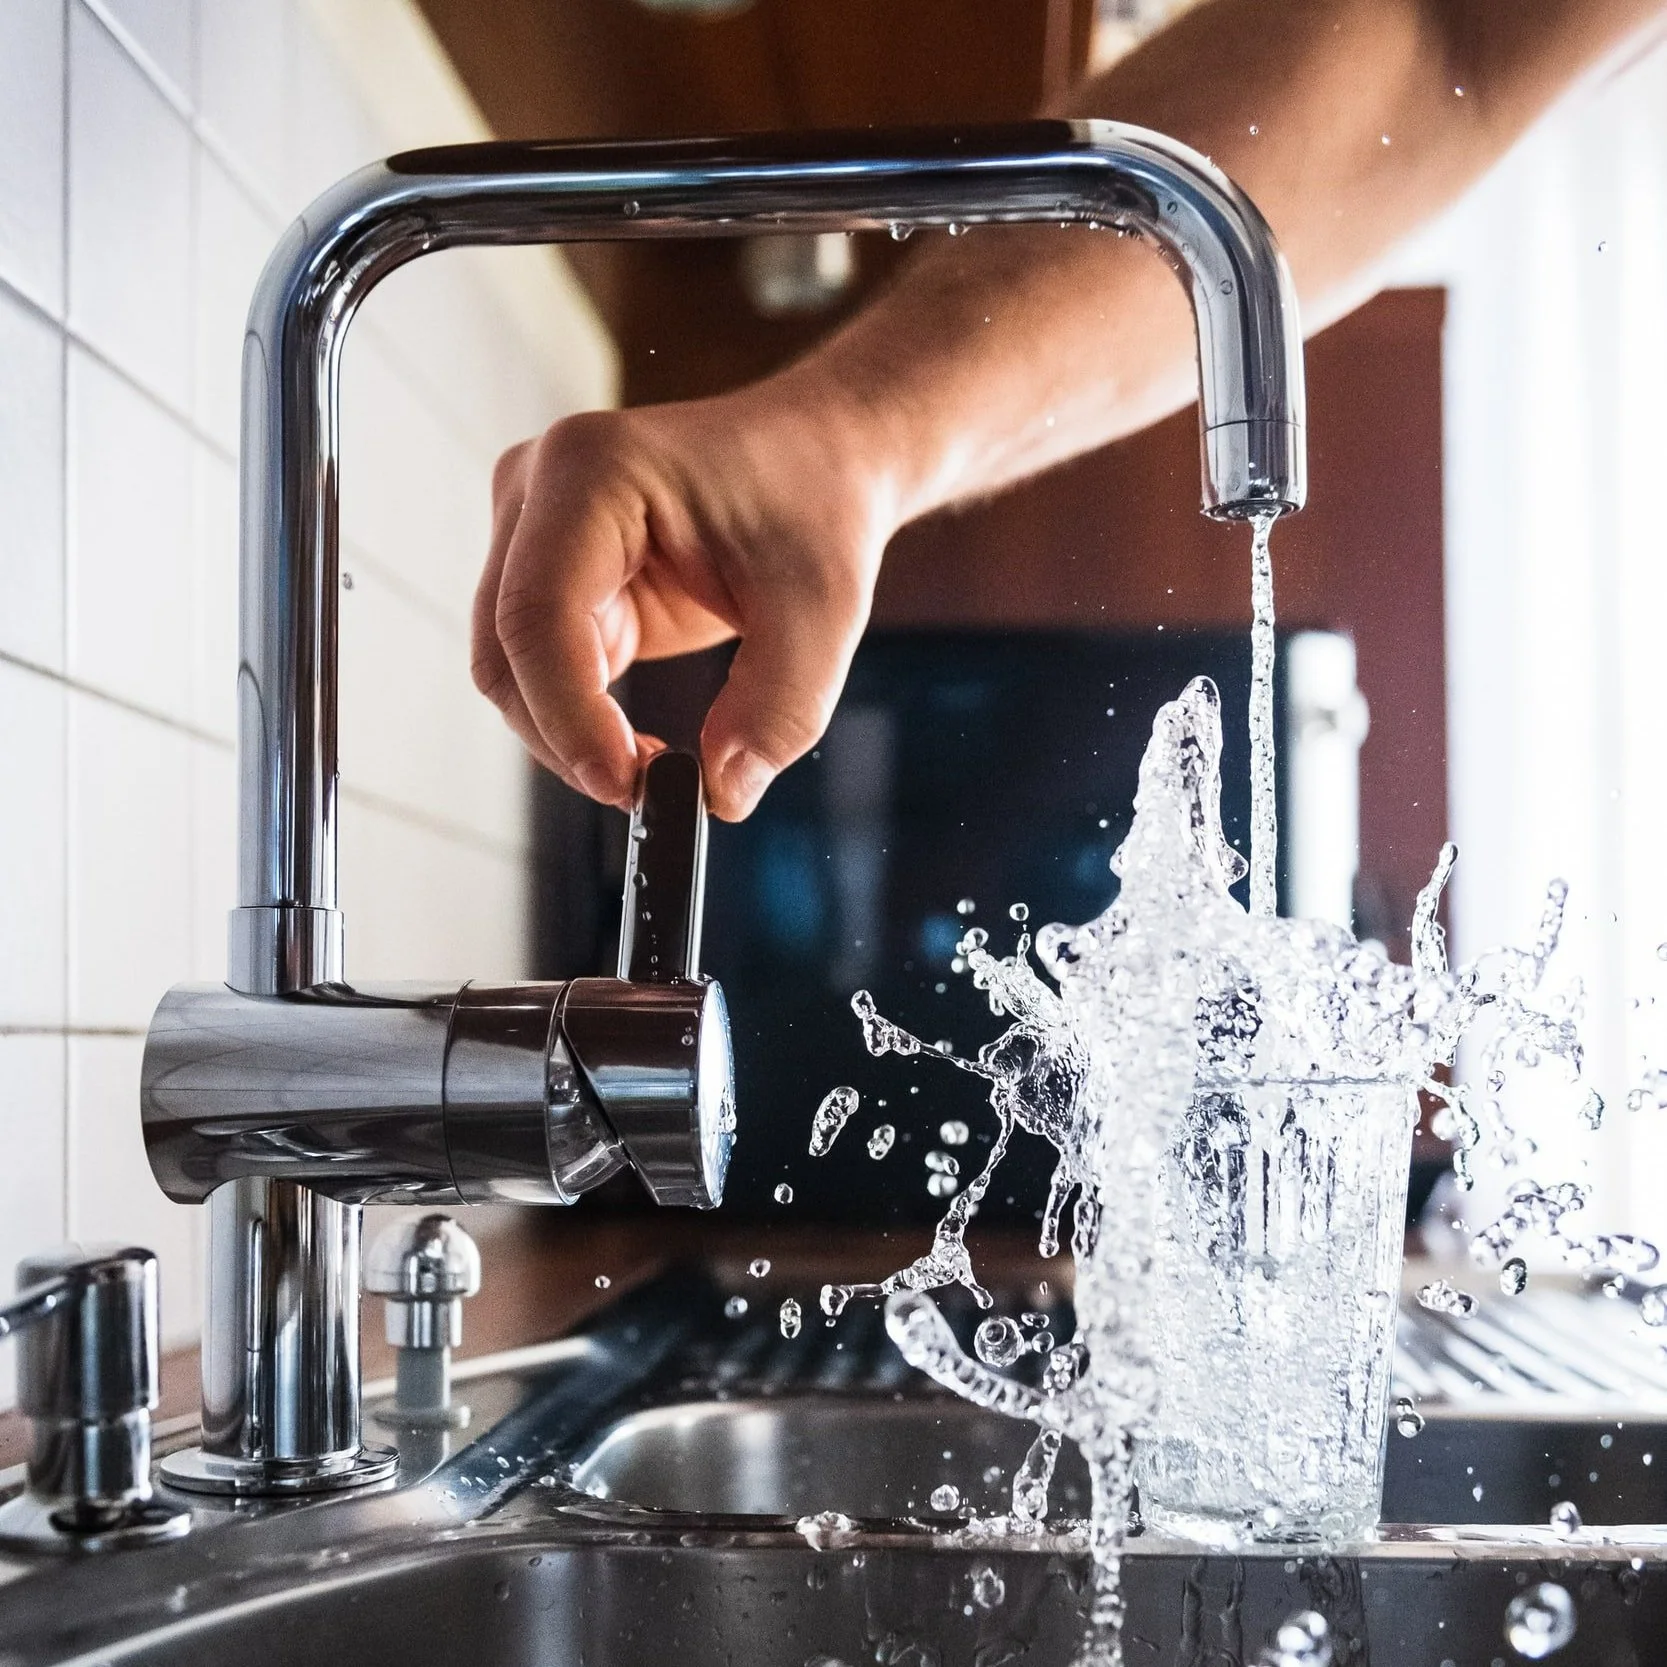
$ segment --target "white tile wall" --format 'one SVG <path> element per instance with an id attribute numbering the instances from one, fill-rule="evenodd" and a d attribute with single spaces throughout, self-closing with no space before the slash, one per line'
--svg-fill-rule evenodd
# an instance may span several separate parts
<path id="1" fill-rule="evenodd" d="M 0 734 L 6 768 L 0 784 L 0 812 L 5 828 L 5 881 L 0 886 L 0 1009 L 9 1025 L 50 1029 L 62 1027 L 66 1017 L 65 900 L 66 826 L 66 690 L 62 684 L 0 660 Z"/>
<path id="2" fill-rule="evenodd" d="M 63 658 L 64 596 L 63 545 L 64 505 L 63 429 L 64 341 L 52 321 L 0 286 L 0 408 L 0 492 L 7 559 L 0 560 L 0 650 L 49 669 L 61 669 Z"/>
<path id="3" fill-rule="evenodd" d="M 7 1162 L 0 1169 L 0 1263 L 8 1274 L 25 1254 L 62 1241 L 67 1235 L 65 1188 L 60 1184 L 43 1184 L 43 1178 L 57 1178 L 65 1173 L 65 1076 L 66 1040 L 60 1035 L 0 1035 L 0 1107 L 4 1107 Z M 0 1349 L 0 1405 L 12 1404 L 15 1384 L 13 1349 Z"/>
<path id="4" fill-rule="evenodd" d="M 0 1243 L 0 1289 L 19 1255 L 68 1235 L 145 1241 L 163 1256 L 165 1329 L 176 1340 L 194 1332 L 200 1280 L 199 1212 L 170 1206 L 151 1181 L 136 1120 L 138 1069 L 146 1020 L 170 982 L 219 977 L 233 892 L 238 383 L 243 315 L 258 271 L 287 218 L 340 175 L 390 150 L 481 135 L 409 0 L 0 0 L 0 798 Z M 360 976 L 515 976 L 522 968 L 527 894 L 524 766 L 517 748 L 468 683 L 466 611 L 486 536 L 490 463 L 499 448 L 573 407 L 611 398 L 611 347 L 561 271 L 538 256 L 495 252 L 415 263 L 368 304 L 350 339 L 345 386 L 343 662 L 343 885 L 351 971 Z M 394 78 L 378 55 L 343 48 L 355 14 L 405 43 Z M 0 1407 L 10 1403 L 13 1380 L 0 1352 Z"/>
<path id="5" fill-rule="evenodd" d="M 191 384 L 192 141 L 187 123 L 96 18 L 78 4 L 71 8 L 69 39 L 68 210 L 68 311 L 70 328 L 177 410 L 189 408 Z"/>
<path id="6" fill-rule="evenodd" d="M 8 0 L 0 9 L 0 109 L 5 112 L 5 141 L 0 146 L 0 277 L 57 316 L 63 307 L 64 121 L 65 0 Z"/>
<path id="7" fill-rule="evenodd" d="M 147 393 L 73 342 L 69 349 L 67 385 L 67 568 L 69 584 L 67 668 L 75 680 L 181 722 L 191 717 L 193 514 L 192 475 L 194 441 L 188 428 Z"/>

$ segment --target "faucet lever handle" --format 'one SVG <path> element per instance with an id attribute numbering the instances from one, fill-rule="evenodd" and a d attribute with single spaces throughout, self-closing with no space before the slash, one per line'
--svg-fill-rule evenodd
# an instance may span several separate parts
<path id="1" fill-rule="evenodd" d="M 653 755 L 642 768 L 631 821 L 620 935 L 618 977 L 637 983 L 659 983 L 698 978 L 706 861 L 707 821 L 700 761 L 691 753 L 670 748 Z"/>

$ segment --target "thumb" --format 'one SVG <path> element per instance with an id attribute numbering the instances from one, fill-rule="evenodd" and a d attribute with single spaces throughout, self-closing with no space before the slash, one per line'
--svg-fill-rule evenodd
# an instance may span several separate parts
<path id="1" fill-rule="evenodd" d="M 864 599 L 824 594 L 812 599 L 790 594 L 772 596 L 749 615 L 726 682 L 715 699 L 703 727 L 702 746 L 711 810 L 725 821 L 740 821 L 750 814 L 776 775 L 813 746 L 826 730 L 867 617 Z"/>

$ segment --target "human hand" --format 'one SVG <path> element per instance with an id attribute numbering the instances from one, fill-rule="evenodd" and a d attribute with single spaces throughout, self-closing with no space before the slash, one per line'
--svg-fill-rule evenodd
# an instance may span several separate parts
<path id="1" fill-rule="evenodd" d="M 579 414 L 503 454 L 493 476 L 493 538 L 473 612 L 472 675 L 536 758 L 570 785 L 605 803 L 629 807 L 640 760 L 658 744 L 635 733 L 608 687 L 636 658 L 661 658 L 741 638 L 728 678 L 706 718 L 701 745 L 709 805 L 726 821 L 748 816 L 775 775 L 816 743 L 827 725 L 866 620 L 882 553 L 899 520 L 899 495 L 880 466 L 872 417 L 831 387 L 809 388 L 791 373 L 735 393 L 697 402 Z"/>

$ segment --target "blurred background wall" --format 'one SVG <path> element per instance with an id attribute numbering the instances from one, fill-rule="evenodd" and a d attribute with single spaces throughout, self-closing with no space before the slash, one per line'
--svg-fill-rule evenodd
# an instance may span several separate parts
<path id="1" fill-rule="evenodd" d="M 1444 374 L 1447 689 L 1451 826 L 1461 848 L 1451 912 L 1456 952 L 1469 956 L 1493 943 L 1530 943 L 1546 882 L 1560 875 L 1572 886 L 1563 970 L 1585 980 L 1584 1023 L 1591 1072 L 1609 1107 L 1602 1136 L 1586 1140 L 1562 1121 L 1536 1123 L 1544 1174 L 1590 1156 L 1599 1193 L 1591 1213 L 1666 1241 L 1667 1080 L 1650 1077 L 1667 1066 L 1667 910 L 1667 702 L 1661 641 L 1667 626 L 1667 548 L 1660 410 L 1667 370 L 1667 42 L 1609 67 L 1563 101 L 1478 187 L 1393 261 L 1385 281 L 1440 284 L 1448 297 Z"/>

